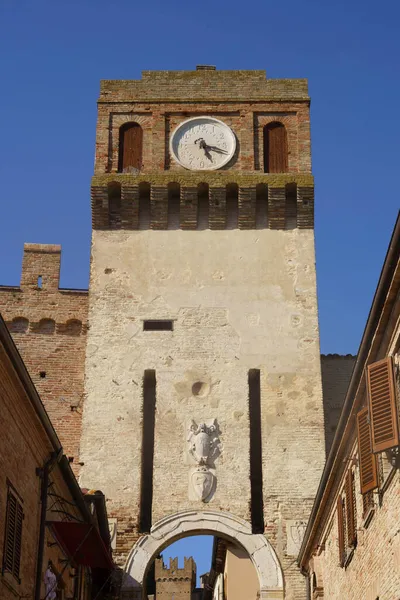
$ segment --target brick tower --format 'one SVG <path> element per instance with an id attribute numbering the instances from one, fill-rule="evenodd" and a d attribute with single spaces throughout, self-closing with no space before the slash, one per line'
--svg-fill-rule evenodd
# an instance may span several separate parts
<path id="1" fill-rule="evenodd" d="M 178 558 L 170 559 L 169 567 L 165 566 L 162 558 L 155 559 L 155 575 L 156 591 L 155 600 L 192 600 L 192 593 L 196 584 L 196 565 L 192 557 L 185 557 L 183 569 L 178 567 Z"/>
<path id="2" fill-rule="evenodd" d="M 215 533 L 246 548 L 258 572 L 261 598 L 306 599 L 305 580 L 295 566 L 295 558 L 325 460 L 315 269 L 308 91 L 306 80 L 268 80 L 264 71 L 220 71 L 204 65 L 193 71 L 144 72 L 139 81 L 102 81 L 99 97 L 95 171 L 91 186 L 93 225 L 85 399 L 81 445 L 81 486 L 101 488 L 107 497 L 109 515 L 117 520 L 116 557 L 124 571 L 121 596 L 138 599 L 151 561 L 168 543 L 191 533 Z"/>

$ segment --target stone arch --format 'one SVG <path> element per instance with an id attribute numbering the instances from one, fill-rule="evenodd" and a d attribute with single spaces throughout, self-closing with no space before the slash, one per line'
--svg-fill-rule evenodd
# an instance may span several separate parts
<path id="1" fill-rule="evenodd" d="M 141 600 L 143 587 L 147 572 L 155 557 L 166 547 L 179 539 L 193 535 L 217 535 L 241 546 L 248 554 L 252 561 L 258 575 L 260 586 L 260 600 L 274 599 L 275 600 L 284 599 L 283 578 L 281 566 L 272 547 L 264 535 L 260 534 L 252 534 L 250 525 L 246 521 L 228 513 L 209 510 L 202 511 L 186 511 L 171 515 L 157 522 L 151 529 L 150 533 L 139 538 L 129 554 L 124 570 L 124 574 L 122 586 L 122 598 Z"/>

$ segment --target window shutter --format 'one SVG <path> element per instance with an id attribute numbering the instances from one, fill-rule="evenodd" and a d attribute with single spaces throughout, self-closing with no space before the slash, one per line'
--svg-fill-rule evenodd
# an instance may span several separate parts
<path id="1" fill-rule="evenodd" d="M 274 122 L 264 127 L 264 171 L 271 173 L 283 173 L 288 171 L 288 161 L 287 138 L 286 128 L 282 123 Z"/>
<path id="2" fill-rule="evenodd" d="M 17 503 L 17 509 L 15 534 L 14 557 L 13 573 L 16 578 L 19 579 L 20 567 L 21 556 L 22 546 L 22 532 L 23 512 L 21 504 Z"/>
<path id="3" fill-rule="evenodd" d="M 346 477 L 345 491 L 346 503 L 346 519 L 347 541 L 347 547 L 354 547 L 356 542 L 357 535 L 356 534 L 356 502 L 354 486 L 354 475 L 350 468 Z"/>
<path id="4" fill-rule="evenodd" d="M 392 358 L 390 357 L 367 366 L 367 378 L 369 409 L 372 439 L 372 450 L 375 454 L 399 445 L 399 432 L 393 366 Z"/>
<path id="5" fill-rule="evenodd" d="M 120 131 L 119 168 L 119 172 L 128 172 L 132 168 L 138 169 L 140 170 L 142 166 L 143 131 L 140 125 L 136 123 L 130 123 L 127 125 L 122 127 Z"/>
<path id="6" fill-rule="evenodd" d="M 337 501 L 337 510 L 338 532 L 339 559 L 339 563 L 341 567 L 344 565 L 345 559 L 345 540 L 344 529 L 343 506 L 343 500 L 340 494 Z"/>
<path id="7" fill-rule="evenodd" d="M 6 521 L 3 566 L 3 571 L 7 571 L 11 573 L 19 580 L 20 565 L 22 546 L 22 524 L 24 516 L 22 506 L 9 488 L 7 500 Z"/>
<path id="8" fill-rule="evenodd" d="M 368 409 L 364 407 L 357 415 L 357 425 L 358 441 L 359 461 L 360 479 L 361 493 L 365 494 L 378 487 L 378 476 L 376 458 L 371 449 L 371 436 L 368 418 Z"/>

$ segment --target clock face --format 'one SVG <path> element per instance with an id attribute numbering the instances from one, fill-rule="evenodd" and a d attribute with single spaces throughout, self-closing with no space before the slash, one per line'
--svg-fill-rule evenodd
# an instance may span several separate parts
<path id="1" fill-rule="evenodd" d="M 170 152 L 174 159 L 182 166 L 188 169 L 195 170 L 213 170 L 221 168 L 229 162 L 235 153 L 236 145 L 236 139 L 234 133 L 226 124 L 219 120 L 208 116 L 201 116 L 189 119 L 181 123 L 172 134 L 170 144 Z"/>

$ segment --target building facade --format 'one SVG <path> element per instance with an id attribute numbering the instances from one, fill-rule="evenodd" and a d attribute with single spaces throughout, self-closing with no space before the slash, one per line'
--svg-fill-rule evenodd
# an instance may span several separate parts
<path id="1" fill-rule="evenodd" d="M 87 494 L 87 500 L 79 487 L 66 456 L 62 452 L 61 444 L 3 321 L 0 316 L 0 398 L 1 402 L 0 421 L 0 530 L 2 537 L 0 544 L 1 573 L 0 578 L 0 599 L 5 600 L 20 598 L 40 600 L 46 597 L 58 599 L 90 600 L 93 591 L 99 591 L 108 578 L 113 565 L 110 557 L 108 523 L 103 494 Z"/>
<path id="2" fill-rule="evenodd" d="M 334 441 L 326 465 L 299 556 L 299 565 L 309 577 L 310 590 L 313 600 L 319 598 L 355 600 L 397 600 L 400 596 L 400 551 L 399 518 L 400 510 L 399 411 L 400 285 L 400 218 L 394 230 L 357 357 Z"/>

